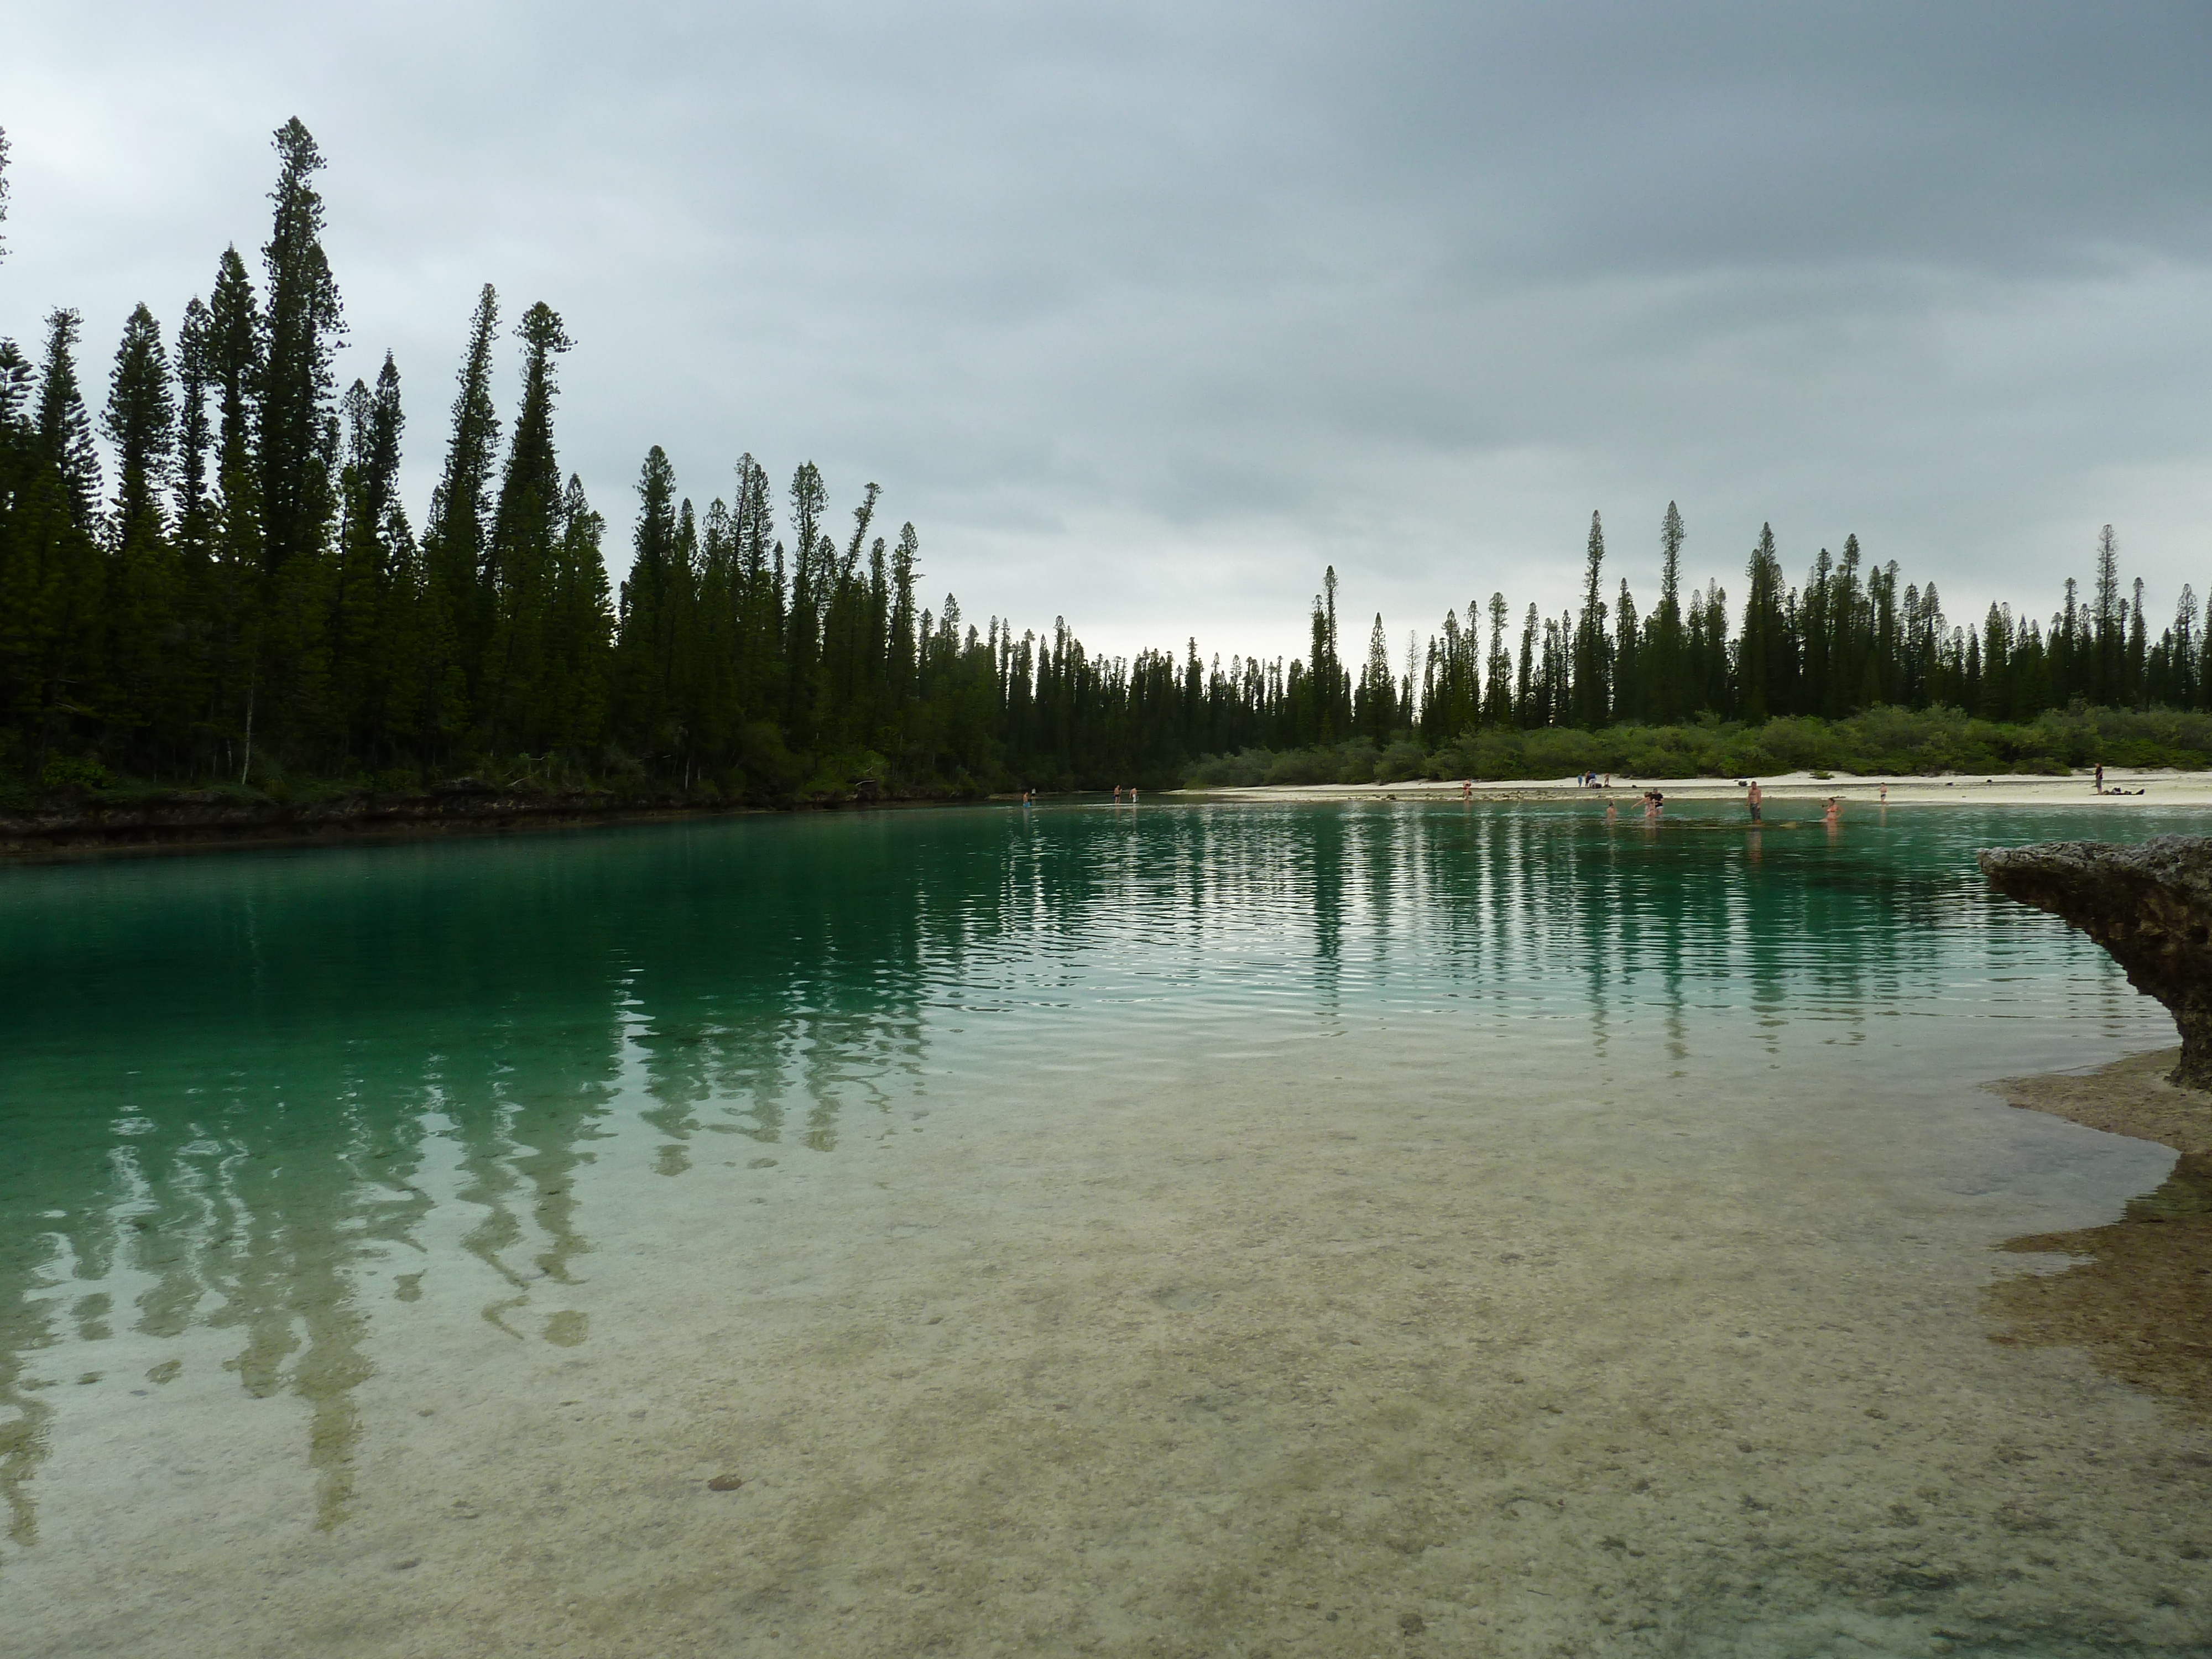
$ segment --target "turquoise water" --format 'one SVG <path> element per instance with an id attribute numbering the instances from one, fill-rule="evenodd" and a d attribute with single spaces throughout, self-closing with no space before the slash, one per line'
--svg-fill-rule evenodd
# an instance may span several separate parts
<path id="1" fill-rule="evenodd" d="M 1989 1077 L 2094 1064 L 2172 1041 L 2171 1024 L 2075 935 L 1982 890 L 1972 851 L 2018 840 L 2202 830 L 2201 813 L 1904 809 L 1748 835 L 1733 817 L 1608 825 L 1582 806 L 1096 805 L 742 819 L 509 839 L 0 869 L 0 1579 L 56 1651 L 225 1651 L 223 1642 L 166 1624 L 167 1608 L 228 1604 L 224 1568 L 283 1577 L 292 1609 L 348 1607 L 356 1650 L 397 1653 L 423 1635 L 359 1613 L 389 1592 L 348 1577 L 366 1546 L 414 1526 L 390 1441 L 459 1396 L 556 1405 L 553 1364 L 600 1364 L 642 1418 L 685 1388 L 684 1301 L 802 1249 L 852 1298 L 921 1268 L 862 1216 L 901 1182 L 937 1204 L 988 1189 L 1018 1206 L 1026 1158 L 1157 1172 L 1228 1125 L 1256 1159 L 1279 1102 L 1287 1150 L 1406 1106 L 1445 1138 L 1511 1121 L 1513 1200 L 1541 1179 L 1549 1217 L 1575 1204 L 1571 1148 L 1608 1111 L 1606 1146 L 1694 1184 L 1658 1136 L 1711 1136 L 1723 1163 L 1755 1141 L 1765 1174 L 1729 1201 L 1785 1216 L 1794 1179 L 1859 1182 L 1868 1237 L 1933 1224 L 1956 1310 L 1995 1269 L 1976 1252 L 2008 1233 L 2095 1222 L 2160 1177 L 2164 1155 L 2051 1122 L 1990 1132 Z M 1850 1650 L 2001 1650 L 1969 1609 L 1868 1604 L 1799 1549 L 1774 1605 L 1710 1588 L 1693 1618 L 1654 1588 L 1640 1617 L 1567 1619 L 1595 1651 L 1741 1640 L 1747 1651 L 1828 1651 L 1824 1597 L 1874 1620 Z M 2186 1650 L 2203 1601 L 2167 1568 L 2124 1585 L 2070 1556 L 2057 1524 L 2014 1530 L 2043 1626 L 2014 1623 L 2005 1651 Z M 740 1611 L 671 1590 L 661 1613 L 732 1650 L 874 1616 L 882 1650 L 974 1641 L 845 1578 L 769 1637 Z M 2098 1435 L 2153 1450 L 2194 1431 L 2069 1358 L 1993 1354 L 2039 1407 L 2097 1386 Z M 1092 1629 L 1078 1611 L 1006 1650 L 1074 1651 L 1199 1620 L 1170 1602 Z M 1486 1625 L 1422 1616 L 1431 1651 L 1506 1651 L 1539 1629 L 1486 1589 Z M 541 1632 L 549 1650 L 652 1652 L 641 1625 L 575 1614 Z M 201 1526 L 228 1540 L 210 1559 L 157 1567 L 155 1537 Z M 1541 1315 L 1571 1324 L 1632 1316 L 1617 1290 Z M 488 1419 L 437 1443 L 434 1456 L 471 1456 L 500 1431 Z M 1258 1604 L 1206 1625 L 1222 1641 L 1261 1639 Z M 243 1619 L 230 1651 L 282 1651 L 282 1636 Z M 618 1336 L 625 1314 L 666 1296 L 647 1334 Z M 975 1597 L 977 1628 L 1007 1630 L 995 1590 Z M 563 1540 L 598 1525 L 572 1494 Z M 891 1547 L 839 1532 L 855 1564 Z M 1995 1421 L 1991 1443 L 2040 1431 Z"/>

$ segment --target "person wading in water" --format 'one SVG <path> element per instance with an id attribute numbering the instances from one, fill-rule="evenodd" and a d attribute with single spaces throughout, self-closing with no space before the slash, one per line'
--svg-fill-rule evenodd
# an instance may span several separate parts
<path id="1" fill-rule="evenodd" d="M 1763 795 L 1759 780 L 1753 779 L 1750 783 L 1747 798 L 1751 823 L 1761 823 Z"/>

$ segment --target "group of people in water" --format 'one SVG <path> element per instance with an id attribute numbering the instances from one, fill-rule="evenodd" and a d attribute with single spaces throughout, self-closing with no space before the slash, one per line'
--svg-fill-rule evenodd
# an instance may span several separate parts
<path id="1" fill-rule="evenodd" d="M 1639 797 L 1644 821 L 1654 825 L 1662 820 L 1665 805 L 1664 793 L 1655 787 L 1644 790 Z M 1763 824 L 1764 791 L 1759 781 L 1753 778 L 1747 784 L 1747 804 L 1751 824 L 1756 828 Z M 1842 795 L 1826 797 L 1823 816 L 1825 823 L 1832 830 L 1838 826 L 1844 802 Z M 1617 806 L 1608 800 L 1604 816 L 1608 823 L 1618 821 Z M 1881 800 L 1887 804 L 1887 783 L 1881 785 Z"/>
<path id="2" fill-rule="evenodd" d="M 1019 797 L 1022 805 L 1034 806 L 1036 793 L 1034 787 L 1024 787 Z M 1128 786 L 1126 790 L 1127 803 L 1133 806 L 1138 804 L 1138 788 L 1134 786 Z M 1113 787 L 1113 801 L 1117 806 L 1122 803 L 1125 787 L 1117 784 Z"/>
<path id="3" fill-rule="evenodd" d="M 1755 826 L 1761 824 L 1763 818 L 1763 791 L 1759 781 L 1755 778 L 1748 781 L 1746 798 L 1750 823 Z M 1842 795 L 1832 795 L 1825 799 L 1823 817 L 1827 826 L 1832 829 L 1838 825 L 1844 799 Z M 1881 787 L 1881 799 L 1886 804 L 1887 786 L 1885 781 Z"/>
<path id="4" fill-rule="evenodd" d="M 1640 797 L 1644 817 L 1647 823 L 1657 823 L 1661 819 L 1665 802 L 1663 793 L 1656 788 L 1647 788 Z M 1616 822 L 1619 815 L 1616 805 L 1608 799 L 1605 816 L 1607 823 Z"/>
<path id="5" fill-rule="evenodd" d="M 1643 817 L 1649 825 L 1662 822 L 1667 799 L 1657 787 L 1646 787 L 1639 795 Z M 1764 791 L 1759 779 L 1747 781 L 1746 799 L 1750 824 L 1755 827 L 1763 824 Z M 1838 826 L 1844 800 L 1841 795 L 1831 795 L 1823 801 L 1823 820 L 1831 830 Z M 1575 780 L 1577 787 L 1610 788 L 1611 776 L 1587 771 Z M 1618 821 L 1618 807 L 1609 799 L 1604 816 L 1608 823 Z M 1462 783 L 1462 800 L 1471 798 L 1472 782 Z M 1887 786 L 1886 781 L 1881 785 L 1881 801 L 1887 804 Z"/>

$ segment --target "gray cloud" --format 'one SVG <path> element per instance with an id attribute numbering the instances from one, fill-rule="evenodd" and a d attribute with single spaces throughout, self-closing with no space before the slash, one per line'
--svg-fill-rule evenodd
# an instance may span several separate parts
<path id="1" fill-rule="evenodd" d="M 2200 88 L 2212 16 L 2195 5 L 1224 6 L 392 6 L 350 12 L 87 4 L 9 21 L 0 112 L 18 148 L 11 259 L 0 269 L 0 331 L 29 336 L 50 304 L 78 304 L 100 342 L 141 297 L 171 323 L 228 241 L 262 238 L 270 127 L 297 112 L 330 154 L 331 248 L 354 328 L 349 374 L 394 348 L 406 379 L 413 495 L 428 495 L 470 301 L 489 279 L 515 313 L 543 296 L 569 320 L 563 452 L 618 524 L 644 447 L 665 444 L 696 498 L 720 492 L 741 447 L 781 471 L 811 456 L 848 496 L 871 477 L 923 532 L 930 587 L 1035 627 L 1063 612 L 1094 644 L 1295 652 L 1322 563 L 1338 563 L 1351 605 L 1403 633 L 1497 587 L 1555 610 L 1568 599 L 1590 508 L 1604 509 L 1618 567 L 1648 599 L 1665 501 L 1689 518 L 1692 567 L 1733 586 L 1763 520 L 1798 568 L 1850 531 L 1966 611 L 1994 595 L 2045 613 L 2107 520 L 2160 604 L 2212 580 L 2212 480 L 2204 388 L 2212 359 L 2212 115 Z"/>

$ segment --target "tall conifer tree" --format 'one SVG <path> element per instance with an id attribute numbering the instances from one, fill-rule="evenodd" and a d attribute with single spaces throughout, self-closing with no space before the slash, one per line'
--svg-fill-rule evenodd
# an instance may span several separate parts
<path id="1" fill-rule="evenodd" d="M 76 374 L 74 352 L 78 330 L 77 313 L 58 308 L 47 318 L 47 342 L 37 403 L 16 443 L 22 474 L 11 509 L 11 572 L 3 593 L 11 613 L 4 623 L 17 657 L 15 703 L 30 735 L 32 772 L 42 773 L 47 756 L 73 747 L 76 735 L 92 729 L 101 702 L 103 562 L 94 536 L 100 490 L 99 462 Z M 20 372 L 10 363 L 11 392 Z"/>
<path id="2" fill-rule="evenodd" d="M 1602 568 L 1605 554 L 1601 520 L 1594 510 L 1587 542 L 1583 608 L 1573 633 L 1571 706 L 1572 723 L 1585 730 L 1597 730 L 1606 724 L 1610 714 L 1606 620 L 1607 605 L 1602 595 Z"/>
<path id="3" fill-rule="evenodd" d="M 1395 689 L 1383 620 L 1378 611 L 1373 621 L 1366 663 L 1358 689 L 1354 720 L 1359 733 L 1379 748 L 1388 744 L 1397 722 Z"/>
<path id="4" fill-rule="evenodd" d="M 489 737 L 496 748 L 503 738 L 517 738 L 533 749 L 552 714 L 543 683 L 553 623 L 553 580 L 562 506 L 562 479 L 552 435 L 552 414 L 556 394 L 554 358 L 572 347 L 558 314 L 541 301 L 526 311 L 515 332 L 525 343 L 522 399 L 496 505 L 483 574 L 493 623 L 485 673 Z"/>
<path id="5" fill-rule="evenodd" d="M 1488 603 L 1489 641 L 1485 666 L 1484 720 L 1486 725 L 1501 727 L 1513 724 L 1515 706 L 1510 653 L 1505 641 L 1510 619 L 1509 604 L 1502 592 L 1494 592 Z"/>
<path id="6" fill-rule="evenodd" d="M 2097 538 L 2096 570 L 2091 619 L 2093 631 L 2088 692 L 2094 702 L 2105 702 L 2117 700 L 2123 654 L 2124 602 L 2120 599 L 2120 583 L 2117 563 L 2117 544 L 2112 525 L 2103 526 Z"/>
<path id="7" fill-rule="evenodd" d="M 211 438 L 208 411 L 210 315 L 204 302 L 197 297 L 188 302 L 179 326 L 175 359 L 179 398 L 176 449 L 176 516 L 178 541 L 194 563 L 206 557 L 211 511 L 207 470 Z"/>
<path id="8" fill-rule="evenodd" d="M 221 733 L 225 769 L 244 769 L 246 732 L 258 688 L 255 670 L 262 628 L 264 552 L 260 468 L 255 443 L 265 356 L 259 304 L 243 260 L 234 245 L 223 252 L 209 299 L 204 360 L 206 379 L 215 401 L 214 464 L 208 609 L 213 621 L 208 644 L 211 736 Z"/>
<path id="9" fill-rule="evenodd" d="M 258 438 L 265 560 L 271 572 L 281 571 L 294 560 L 320 555 L 335 504 L 331 477 L 334 356 L 345 331 L 338 292 L 320 242 L 325 207 L 311 180 L 325 163 L 307 131 L 295 117 L 277 130 L 273 143 L 280 159 L 279 179 L 270 196 L 275 209 L 271 238 L 263 249 L 268 292 Z"/>
<path id="10" fill-rule="evenodd" d="M 176 648 L 175 623 L 183 593 L 165 526 L 164 496 L 173 451 L 175 417 L 172 380 L 159 325 L 142 302 L 128 319 L 112 369 L 102 426 L 118 459 L 118 487 L 111 527 L 112 554 L 105 602 L 108 677 L 115 694 L 111 717 L 129 728 L 143 731 L 177 725 L 180 713 L 177 692 L 185 665 Z M 173 729 L 162 732 L 163 745 L 173 749 L 179 733 Z"/>
<path id="11" fill-rule="evenodd" d="M 617 686 L 618 716 L 625 730 L 651 754 L 664 753 L 671 739 L 678 530 L 673 472 L 664 449 L 655 445 L 645 459 L 636 488 L 641 503 L 631 569 L 620 588 Z"/>
<path id="12" fill-rule="evenodd" d="M 398 498 L 398 472 L 404 420 L 397 364 L 387 351 L 374 391 L 357 379 L 344 398 L 345 456 L 340 477 L 341 510 L 338 550 L 330 606 L 334 677 L 353 753 L 381 757 L 388 750 L 397 689 L 420 672 L 416 622 L 420 601 L 405 520 Z"/>
<path id="13" fill-rule="evenodd" d="M 74 355 L 82 326 L 79 315 L 74 309 L 57 308 L 47 318 L 47 342 L 36 416 L 36 437 L 41 453 L 58 472 L 74 526 L 88 533 L 95 525 L 101 495 L 101 470 L 91 420 L 83 400 Z"/>
<path id="14" fill-rule="evenodd" d="M 1662 562 L 1660 599 L 1650 624 L 1650 649 L 1644 672 L 1649 690 L 1648 716 L 1657 724 L 1670 724 L 1683 718 L 1691 709 L 1692 698 L 1688 680 L 1680 583 L 1680 560 L 1686 532 L 1676 504 L 1670 500 L 1662 524 Z"/>
<path id="15" fill-rule="evenodd" d="M 1612 719 L 1617 721 L 1642 720 L 1648 702 L 1643 654 L 1643 637 L 1637 608 L 1626 580 L 1621 580 L 1617 598 L 1614 657 L 1612 668 L 1613 697 Z"/>
<path id="16" fill-rule="evenodd" d="M 141 302 L 129 318 L 111 375 L 110 395 L 103 421 L 104 433 L 114 448 L 119 474 L 114 519 L 118 539 L 134 522 L 146 519 L 157 536 L 163 526 L 164 501 L 175 444 L 176 415 L 173 379 L 160 329 L 148 307 Z"/>
<path id="17" fill-rule="evenodd" d="M 1783 689 L 1785 683 L 1787 647 L 1784 628 L 1781 567 L 1770 524 L 1765 526 L 1747 564 L 1748 587 L 1738 664 L 1738 680 L 1742 718 L 1755 724 L 1774 714 L 1790 712 Z"/>
<path id="18" fill-rule="evenodd" d="M 424 624 L 425 659 L 435 686 L 434 727 L 456 737 L 465 726 L 491 623 L 484 573 L 488 555 L 492 480 L 500 425 L 489 389 L 498 319 L 496 290 L 486 283 L 472 315 L 443 471 L 432 495 L 422 544 L 429 606 Z"/>
<path id="19" fill-rule="evenodd" d="M 205 347 L 205 374 L 216 399 L 216 494 L 218 544 L 225 562 L 258 568 L 262 562 L 260 476 L 254 449 L 258 406 L 263 382 L 263 339 L 258 301 L 242 259 L 234 246 L 223 254 L 210 300 Z"/>
<path id="20" fill-rule="evenodd" d="M 599 742 L 606 731 L 613 610 L 602 546 L 605 521 L 589 505 L 580 478 L 572 474 L 563 492 L 561 522 L 562 532 L 555 581 L 555 625 L 550 651 L 549 678 L 556 694 L 551 724 L 544 736 L 550 747 L 570 752 Z"/>

